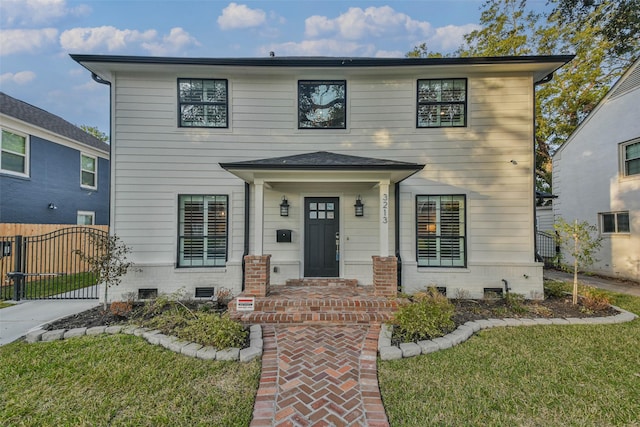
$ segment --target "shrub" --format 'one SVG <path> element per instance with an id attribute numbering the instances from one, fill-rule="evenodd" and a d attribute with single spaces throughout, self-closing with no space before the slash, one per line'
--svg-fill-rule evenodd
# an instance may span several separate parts
<path id="1" fill-rule="evenodd" d="M 564 282 L 560 281 L 546 281 L 544 284 L 544 293 L 546 298 L 560 298 L 564 296 L 567 292 L 568 288 Z"/>
<path id="2" fill-rule="evenodd" d="M 455 325 L 452 319 L 455 309 L 453 304 L 444 296 L 438 292 L 436 288 L 430 288 L 426 291 L 422 291 L 414 294 L 412 302 L 399 308 L 394 317 L 393 325 L 395 326 L 394 334 L 398 340 L 405 342 L 412 342 L 439 337 L 452 330 Z"/>
<path id="3" fill-rule="evenodd" d="M 229 318 L 227 314 L 220 315 L 213 313 L 197 313 L 196 318 L 188 320 L 186 326 L 177 332 L 178 337 L 204 345 L 214 347 L 218 349 L 224 349 L 232 347 L 242 347 L 246 340 L 248 333 L 241 324 Z"/>
<path id="4" fill-rule="evenodd" d="M 583 308 L 588 311 L 599 311 L 607 309 L 610 305 L 611 301 L 604 291 L 597 289 L 593 287 L 586 287 L 583 292 L 582 303 Z"/>
<path id="5" fill-rule="evenodd" d="M 109 307 L 111 313 L 117 316 L 125 317 L 131 313 L 133 306 L 132 301 L 112 301 Z"/>
<path id="6" fill-rule="evenodd" d="M 521 314 L 528 312 L 525 306 L 525 300 L 524 295 L 511 292 L 507 292 L 504 297 L 506 305 L 512 313 Z"/>

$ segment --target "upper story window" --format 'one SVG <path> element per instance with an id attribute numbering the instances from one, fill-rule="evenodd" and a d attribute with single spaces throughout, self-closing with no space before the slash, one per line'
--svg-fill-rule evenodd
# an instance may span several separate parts
<path id="1" fill-rule="evenodd" d="M 623 212 L 605 213 L 600 213 L 601 221 L 601 232 L 605 234 L 624 233 L 630 233 L 629 214 L 628 210 Z"/>
<path id="2" fill-rule="evenodd" d="M 97 157 L 91 156 L 85 154 L 81 154 L 81 187 L 85 188 L 96 189 L 97 187 Z"/>
<path id="3" fill-rule="evenodd" d="M 346 129 L 346 81 L 342 80 L 321 81 L 313 80 L 303 80 L 298 82 L 298 127 L 302 129 Z"/>
<path id="4" fill-rule="evenodd" d="M 467 80 L 463 78 L 459 79 L 430 79 L 418 80 L 417 89 L 417 128 L 443 127 L 466 127 L 467 96 Z"/>
<path id="5" fill-rule="evenodd" d="M 465 195 L 446 195 L 424 196 L 419 195 L 416 200 L 417 252 L 418 267 L 464 267 L 466 263 L 465 212 Z"/>
<path id="6" fill-rule="evenodd" d="M 29 172 L 28 156 L 29 146 L 27 136 L 8 131 L 3 129 L 1 133 L 0 152 L 0 170 L 6 173 L 24 176 L 28 176 Z"/>
<path id="7" fill-rule="evenodd" d="M 623 176 L 640 175 L 640 140 L 636 140 L 629 143 L 621 144 L 624 169 Z"/>
<path id="8" fill-rule="evenodd" d="M 178 79 L 179 117 L 179 127 L 228 128 L 228 95 L 227 80 L 217 79 Z"/>

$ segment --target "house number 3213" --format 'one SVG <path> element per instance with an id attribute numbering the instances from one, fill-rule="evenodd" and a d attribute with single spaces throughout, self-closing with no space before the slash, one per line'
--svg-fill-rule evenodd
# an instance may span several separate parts
<path id="1" fill-rule="evenodd" d="M 386 224 L 387 222 L 388 224 L 388 194 L 383 194 L 382 199 L 382 223 Z"/>

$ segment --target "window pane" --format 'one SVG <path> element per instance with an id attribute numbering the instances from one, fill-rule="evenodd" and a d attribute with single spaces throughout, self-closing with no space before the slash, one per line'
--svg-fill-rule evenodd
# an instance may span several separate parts
<path id="1" fill-rule="evenodd" d="M 227 196 L 179 196 L 179 241 L 179 266 L 224 266 L 226 261 L 227 239 Z"/>
<path id="2" fill-rule="evenodd" d="M 1 163 L 0 168 L 3 170 L 21 173 L 25 173 L 25 157 L 23 156 L 10 153 L 4 151 L 1 156 Z"/>
<path id="3" fill-rule="evenodd" d="M 620 233 L 626 233 L 630 232 L 629 219 L 629 213 L 627 212 L 625 213 L 618 213 L 617 216 L 617 231 Z"/>
<path id="4" fill-rule="evenodd" d="M 227 127 L 228 122 L 227 111 L 227 80 L 205 79 L 178 79 L 179 97 L 180 121 L 179 126 L 184 127 L 201 127 L 222 128 Z"/>
<path id="5" fill-rule="evenodd" d="M 603 232 L 606 233 L 614 233 L 615 231 L 615 215 L 613 214 L 604 214 L 602 215 L 603 227 Z"/>
<path id="6" fill-rule="evenodd" d="M 92 172 L 81 171 L 82 180 L 81 184 L 84 186 L 94 187 L 95 185 L 95 174 Z"/>
<path id="7" fill-rule="evenodd" d="M 628 160 L 636 159 L 640 159 L 640 143 L 636 143 L 628 145 L 625 148 L 625 159 Z"/>
<path id="8" fill-rule="evenodd" d="M 435 79 L 433 80 L 418 80 L 417 109 L 417 127 L 450 127 L 465 126 L 466 120 L 466 79 Z"/>
<path id="9" fill-rule="evenodd" d="M 640 174 L 640 159 L 634 159 L 636 160 L 627 161 L 626 164 L 626 175 L 631 175 Z"/>
<path id="10" fill-rule="evenodd" d="M 95 171 L 95 160 L 94 158 L 82 155 L 81 158 L 82 166 L 82 170 L 89 171 Z"/>
<path id="11" fill-rule="evenodd" d="M 2 130 L 2 151 L 9 151 L 13 153 L 25 155 L 26 151 L 26 138 L 22 136 L 14 134 L 10 132 Z"/>
<path id="12" fill-rule="evenodd" d="M 346 82 L 342 81 L 300 81 L 298 90 L 299 102 L 299 128 L 328 128 L 341 129 L 346 128 L 346 117 L 345 113 L 346 99 Z"/>
<path id="13" fill-rule="evenodd" d="M 419 266 L 463 267 L 465 263 L 464 226 L 464 196 L 417 196 L 417 257 Z"/>

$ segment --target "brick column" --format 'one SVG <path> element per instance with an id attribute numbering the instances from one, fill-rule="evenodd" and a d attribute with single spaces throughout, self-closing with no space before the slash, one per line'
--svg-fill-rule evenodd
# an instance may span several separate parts
<path id="1" fill-rule="evenodd" d="M 373 256 L 373 274 L 374 294 L 378 296 L 397 297 L 397 258 L 393 256 L 387 257 Z"/>
<path id="2" fill-rule="evenodd" d="M 245 273 L 244 294 L 248 296 L 264 297 L 268 295 L 270 290 L 270 261 L 271 255 L 248 255 L 244 257 L 245 263 Z"/>

